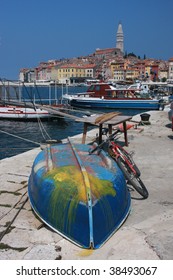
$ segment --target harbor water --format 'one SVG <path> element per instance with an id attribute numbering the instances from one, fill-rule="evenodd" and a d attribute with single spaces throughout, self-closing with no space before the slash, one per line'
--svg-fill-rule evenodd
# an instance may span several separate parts
<path id="1" fill-rule="evenodd" d="M 0 119 L 0 160 L 9 157 L 19 154 L 39 146 L 39 144 L 51 139 L 57 140 L 61 140 L 68 137 L 73 135 L 80 134 L 83 130 L 83 124 L 70 119 L 58 117 L 53 120 L 43 121 L 20 121 L 8 120 Z M 39 87 L 37 86 L 36 88 L 32 87 L 23 87 L 21 93 L 25 101 L 29 101 L 36 100 L 36 102 L 47 102 L 48 104 L 52 104 L 52 102 L 60 102 L 62 95 L 66 93 L 73 94 L 86 91 L 86 87 L 79 87 L 75 86 L 65 87 L 58 86 L 44 87 L 46 86 Z M 121 110 L 121 113 L 125 115 L 130 115 L 132 116 L 144 111 L 134 110 Z M 104 111 L 99 111 L 99 113 L 103 112 Z M 84 109 L 83 116 L 85 113 Z"/>

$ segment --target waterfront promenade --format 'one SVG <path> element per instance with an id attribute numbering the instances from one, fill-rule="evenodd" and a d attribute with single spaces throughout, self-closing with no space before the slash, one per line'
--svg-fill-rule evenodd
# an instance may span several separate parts
<path id="1" fill-rule="evenodd" d="M 122 226 L 108 241 L 103 247 L 97 250 L 84 250 L 78 247 L 66 240 L 43 224 L 34 214 L 31 208 L 29 201 L 26 201 L 27 195 L 27 183 L 33 161 L 40 149 L 35 149 L 11 158 L 8 158 L 0 161 L 0 232 L 1 236 L 0 247 L 0 260 L 61 260 L 120 260 L 139 260 L 143 259 L 148 260 L 173 260 L 173 244 L 172 240 L 173 234 L 173 161 L 172 157 L 173 153 L 173 135 L 166 111 L 152 111 L 150 119 L 151 125 L 138 126 L 138 129 L 133 128 L 128 131 L 128 139 L 129 145 L 127 149 L 135 151 L 134 159 L 141 171 L 141 177 L 145 184 L 149 192 L 149 198 L 145 200 L 140 200 L 132 199 L 132 207 L 130 215 Z M 96 134 L 97 128 L 87 134 L 87 141 L 92 141 Z M 24 206 L 15 219 L 14 218 L 23 203 Z M 140 116 L 134 116 L 133 120 L 140 120 Z M 10 222 L 14 221 L 7 231 Z M 135 196 L 135 192 L 131 192 L 132 196 Z"/>

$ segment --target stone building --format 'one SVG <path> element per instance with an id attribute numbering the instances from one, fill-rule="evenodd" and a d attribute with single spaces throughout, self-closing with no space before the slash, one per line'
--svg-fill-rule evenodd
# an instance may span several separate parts
<path id="1" fill-rule="evenodd" d="M 116 48 L 120 49 L 122 53 L 123 51 L 124 53 L 124 36 L 123 32 L 122 25 L 123 24 L 119 23 L 117 32 L 116 37 Z"/>
<path id="2" fill-rule="evenodd" d="M 173 82 L 173 58 L 170 58 L 168 61 L 168 77 L 169 81 Z"/>

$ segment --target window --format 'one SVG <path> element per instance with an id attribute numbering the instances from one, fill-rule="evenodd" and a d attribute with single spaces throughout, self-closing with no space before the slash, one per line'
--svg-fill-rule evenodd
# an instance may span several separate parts
<path id="1" fill-rule="evenodd" d="M 95 85 L 95 90 L 98 91 L 100 91 L 100 86 L 98 84 L 96 87 Z"/>

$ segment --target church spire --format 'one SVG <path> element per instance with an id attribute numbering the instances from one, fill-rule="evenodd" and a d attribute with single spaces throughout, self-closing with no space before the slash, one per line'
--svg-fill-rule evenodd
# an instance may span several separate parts
<path id="1" fill-rule="evenodd" d="M 121 22 L 119 22 L 117 33 L 116 38 L 116 48 L 120 49 L 123 53 L 124 51 L 124 36 Z"/>

